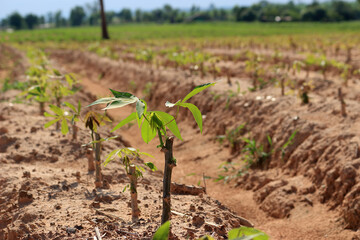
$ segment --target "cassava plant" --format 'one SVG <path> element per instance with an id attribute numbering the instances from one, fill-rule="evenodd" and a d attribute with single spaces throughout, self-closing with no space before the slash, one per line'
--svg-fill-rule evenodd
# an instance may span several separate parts
<path id="1" fill-rule="evenodd" d="M 303 104 L 307 104 L 311 101 L 310 100 L 308 95 L 310 91 L 314 88 L 311 81 L 307 82 L 306 82 L 301 85 L 298 91 L 298 95 L 301 100 L 301 103 Z"/>
<path id="2" fill-rule="evenodd" d="M 58 70 L 54 69 L 53 71 L 54 75 L 50 74 L 47 75 L 48 79 L 47 81 L 48 83 L 49 95 L 52 96 L 56 103 L 56 107 L 60 107 L 62 99 L 67 96 L 72 95 L 76 92 L 77 88 L 74 88 L 74 83 L 76 83 L 76 79 L 72 74 L 68 74 L 62 75 Z M 56 130 L 59 130 L 59 124 L 56 125 Z"/>
<path id="3" fill-rule="evenodd" d="M 33 99 L 37 102 L 39 103 L 39 109 L 40 115 L 43 115 L 45 111 L 45 103 L 50 101 L 50 96 L 48 92 L 48 86 L 47 71 L 48 71 L 46 67 L 47 63 L 44 59 L 44 55 L 39 55 L 41 56 L 40 60 L 38 59 L 34 59 L 30 61 L 34 64 L 27 71 L 27 77 L 30 84 L 30 87 L 22 93 L 22 95 L 26 95 L 26 99 Z"/>
<path id="4" fill-rule="evenodd" d="M 91 137 L 92 141 L 90 143 L 94 152 L 95 158 L 95 188 L 99 188 L 103 187 L 103 181 L 101 171 L 101 142 L 107 139 L 101 139 L 99 132 L 98 134 L 98 127 L 104 124 L 104 121 L 111 122 L 111 120 L 106 116 L 106 112 L 104 115 L 91 111 L 89 111 L 84 118 L 85 126 L 87 128 L 91 131 Z"/>
<path id="5" fill-rule="evenodd" d="M 221 72 L 220 68 L 215 65 L 222 59 L 219 57 L 213 57 L 211 58 L 210 58 L 208 62 L 210 63 L 211 67 L 211 71 L 213 75 L 213 79 L 216 80 L 217 75 Z"/>
<path id="6" fill-rule="evenodd" d="M 22 93 L 22 95 L 26 95 L 26 99 L 33 99 L 40 103 L 40 115 L 44 115 L 45 103 L 53 100 L 56 102 L 56 106 L 60 108 L 61 101 L 63 97 L 71 95 L 75 93 L 77 89 L 73 86 L 77 81 L 73 74 L 61 74 L 57 69 L 51 69 L 49 62 L 46 57 L 45 53 L 39 50 L 31 50 L 28 54 L 29 60 L 32 65 L 31 65 L 27 71 L 27 77 L 30 83 L 31 87 Z M 56 129 L 59 130 L 60 126 L 58 123 Z"/>
<path id="7" fill-rule="evenodd" d="M 135 103 L 136 105 L 136 110 L 114 127 L 112 131 L 116 130 L 132 121 L 136 120 L 141 131 L 141 135 L 145 143 L 148 143 L 157 136 L 160 144 L 158 146 L 165 155 L 165 161 L 163 185 L 163 206 L 161 222 L 162 224 L 170 219 L 170 209 L 171 205 L 170 200 L 170 190 L 172 170 L 176 165 L 176 160 L 173 156 L 173 145 L 174 137 L 170 135 L 169 130 L 176 137 L 182 141 L 182 138 L 176 122 L 180 107 L 188 108 L 192 113 L 197 124 L 199 127 L 201 133 L 203 129 L 202 122 L 202 116 L 200 110 L 193 104 L 186 102 L 192 97 L 202 91 L 214 85 L 216 83 L 208 83 L 196 87 L 182 99 L 174 103 L 166 102 L 165 105 L 170 108 L 175 107 L 176 109 L 176 113 L 175 117 L 165 112 L 159 111 L 149 111 L 146 102 L 130 93 L 124 92 L 120 92 L 110 89 L 114 97 L 101 98 L 89 105 L 90 106 L 98 104 L 106 104 L 105 110 L 123 107 L 127 105 Z"/>
<path id="8" fill-rule="evenodd" d="M 250 52 L 247 53 L 248 60 L 245 62 L 246 66 L 245 71 L 250 74 L 250 75 L 252 79 L 252 83 L 253 87 L 248 90 L 255 91 L 257 90 L 259 81 L 261 81 L 264 74 L 264 70 L 261 66 L 260 63 L 262 60 L 257 54 Z"/>
<path id="9" fill-rule="evenodd" d="M 139 165 L 135 165 L 133 161 L 134 160 L 140 157 L 140 155 L 146 155 L 152 157 L 151 155 L 143 152 L 141 152 L 137 149 L 131 148 L 122 148 L 120 149 L 116 149 L 111 152 L 107 157 L 104 164 L 105 166 L 112 160 L 116 157 L 119 157 L 127 175 L 130 181 L 131 202 L 132 214 L 132 221 L 137 222 L 139 218 L 141 212 L 138 207 L 137 196 L 137 179 L 143 176 L 142 172 L 145 171 L 143 167 Z M 150 162 L 147 162 L 143 164 L 152 170 L 152 171 L 156 171 L 157 169 L 154 164 Z M 124 190 L 127 188 L 126 186 Z"/>
<path id="10" fill-rule="evenodd" d="M 81 121 L 85 122 L 86 128 L 90 129 L 91 133 L 91 137 L 92 141 L 87 144 L 82 145 L 86 147 L 91 146 L 93 148 L 87 148 L 88 168 L 89 172 L 96 170 L 96 179 L 95 183 L 96 187 L 102 186 L 101 167 L 100 154 L 101 146 L 101 142 L 108 140 L 112 138 L 102 139 L 97 131 L 98 127 L 104 124 L 104 121 L 111 122 L 111 120 L 105 115 L 100 114 L 91 111 L 87 113 L 84 119 L 81 118 L 81 103 L 79 100 L 77 107 L 68 102 L 64 102 L 64 105 L 68 107 L 68 109 L 63 109 L 57 106 L 53 105 L 49 105 L 50 110 L 54 113 L 51 114 L 45 111 L 44 116 L 54 118 L 54 119 L 46 123 L 43 127 L 47 128 L 56 123 L 61 123 L 61 131 L 64 136 L 69 132 L 69 122 L 72 127 L 72 139 L 76 141 L 78 129 L 75 122 Z M 94 160 L 93 153 L 95 156 L 96 167 L 94 164 Z"/>
<path id="11" fill-rule="evenodd" d="M 64 106 L 65 104 L 69 109 L 69 111 L 64 109 L 62 109 L 58 106 L 52 105 L 50 105 L 50 110 L 55 114 L 50 114 L 47 112 L 43 113 L 45 117 L 51 117 L 56 119 L 52 120 L 45 124 L 45 128 L 47 128 L 55 123 L 61 123 L 61 130 L 62 134 L 66 135 L 69 132 L 68 123 L 71 123 L 72 129 L 72 139 L 75 140 L 77 139 L 78 126 L 77 128 L 76 124 L 80 119 L 81 106 L 81 102 L 79 100 L 77 107 L 77 109 L 75 106 L 68 102 L 64 102 Z"/>
<path id="12" fill-rule="evenodd" d="M 312 67 L 316 65 L 317 60 L 315 56 L 313 54 L 309 54 L 304 61 L 306 73 L 306 78 L 310 77 L 309 76 L 310 71 Z"/>
<path id="13" fill-rule="evenodd" d="M 323 56 L 320 56 L 322 57 L 317 60 L 319 61 L 318 64 L 320 68 L 320 70 L 323 76 L 323 80 L 326 81 L 327 79 L 327 73 L 330 67 L 330 62 L 326 57 L 324 54 Z"/>

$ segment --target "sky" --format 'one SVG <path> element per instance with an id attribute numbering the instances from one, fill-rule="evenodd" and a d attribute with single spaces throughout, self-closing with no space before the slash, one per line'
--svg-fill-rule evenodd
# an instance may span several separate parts
<path id="1" fill-rule="evenodd" d="M 134 10 L 138 8 L 145 10 L 150 10 L 161 7 L 167 3 L 176 8 L 184 9 L 188 9 L 193 5 L 199 6 L 202 8 L 207 8 L 212 3 L 217 7 L 224 7 L 229 8 L 235 5 L 246 6 L 259 1 L 257 0 L 186 0 L 131 0 L 104 0 L 105 8 L 107 10 L 112 10 L 117 12 L 126 7 Z M 53 12 L 61 10 L 64 16 L 68 16 L 72 7 L 78 5 L 83 6 L 87 3 L 91 3 L 99 0 L 0 0 L 0 19 L 4 18 L 15 11 L 19 12 L 20 14 L 25 15 L 29 13 L 33 13 L 37 15 L 44 15 L 49 12 Z M 289 1 L 287 0 L 276 0 L 276 2 L 284 3 Z M 312 0 L 302 0 L 302 2 L 309 2 Z M 298 0 L 293 1 L 298 3 Z"/>

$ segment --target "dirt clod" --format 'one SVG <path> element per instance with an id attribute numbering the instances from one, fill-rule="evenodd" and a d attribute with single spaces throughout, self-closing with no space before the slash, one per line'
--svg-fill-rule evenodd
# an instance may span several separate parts
<path id="1" fill-rule="evenodd" d="M 205 219 L 203 217 L 199 216 L 194 216 L 192 219 L 192 225 L 198 228 L 199 228 L 205 223 Z"/>
<path id="2" fill-rule="evenodd" d="M 19 193 L 18 201 L 19 205 L 25 204 L 29 204 L 29 203 L 33 202 L 33 195 L 29 193 L 25 190 L 20 190 Z"/>

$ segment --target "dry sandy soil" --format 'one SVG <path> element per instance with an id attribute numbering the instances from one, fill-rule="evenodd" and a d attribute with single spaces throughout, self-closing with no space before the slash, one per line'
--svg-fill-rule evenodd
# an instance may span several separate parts
<path id="1" fill-rule="evenodd" d="M 303 106 L 295 95 L 280 96 L 280 89 L 270 88 L 234 97 L 227 103 L 227 90 L 236 91 L 236 85 L 229 86 L 224 78 L 212 89 L 200 94 L 192 99 L 206 117 L 204 121 L 204 134 L 200 135 L 190 114 L 184 112 L 179 120 L 179 125 L 184 141 L 175 140 L 174 151 L 178 164 L 173 173 L 173 181 L 183 184 L 195 185 L 200 181 L 204 187 L 203 175 L 215 178 L 222 173 L 219 166 L 225 162 L 239 163 L 242 157 L 241 150 L 245 144 L 239 143 L 233 151 L 227 141 L 220 145 L 216 137 L 246 122 L 246 128 L 239 137 L 249 137 L 264 145 L 264 150 L 278 149 L 287 141 L 292 133 L 297 130 L 293 143 L 285 151 L 283 157 L 280 151 L 275 151 L 262 165 L 250 170 L 227 184 L 206 179 L 206 193 L 198 196 L 184 195 L 173 195 L 173 208 L 176 212 L 172 217 L 174 235 L 179 239 L 192 238 L 211 233 L 219 240 L 228 229 L 246 224 L 246 219 L 275 239 L 360 239 L 360 201 L 359 106 L 358 79 L 352 79 L 349 87 L 343 89 L 347 105 L 347 118 L 340 115 L 340 104 L 336 96 L 337 87 L 341 86 L 341 81 L 335 74 L 323 82 L 318 72 L 311 72 L 311 77 L 317 80 L 315 89 L 310 94 L 310 104 Z M 52 129 L 42 129 L 46 119 L 38 114 L 37 105 L 9 104 L 17 92 L 9 91 L 1 95 L 0 112 L 0 172 L 0 239 L 62 239 L 89 238 L 94 236 L 94 227 L 98 226 L 105 239 L 149 239 L 158 226 L 161 212 L 161 172 L 146 172 L 139 184 L 139 197 L 142 214 L 139 223 L 131 223 L 129 192 L 121 192 L 128 180 L 119 162 L 112 162 L 103 170 L 111 189 L 94 189 L 93 175 L 87 172 L 86 152 L 80 146 L 90 140 L 86 129 L 81 130 L 77 141 L 73 141 Z M 210 76 L 203 79 L 179 70 L 164 69 L 154 70 L 148 66 L 102 58 L 90 53 L 70 50 L 50 50 L 49 54 L 54 66 L 64 72 L 75 72 L 81 80 L 82 90 L 70 101 L 75 102 L 79 99 L 86 105 L 98 97 L 109 95 L 108 88 L 129 92 L 130 80 L 135 83 L 137 95 L 142 96 L 142 90 L 147 82 L 153 82 L 153 94 L 145 97 L 152 109 L 166 110 L 164 104 L 168 100 L 174 103 L 198 84 L 213 81 Z M 116 132 L 122 140 L 104 143 L 103 156 L 116 147 L 131 145 L 156 157 L 145 161 L 152 161 L 162 171 L 163 155 L 156 148 L 157 143 L 144 144 L 136 126 L 129 126 Z M 128 107 L 120 110 L 108 111 L 115 123 L 129 114 L 134 108 Z M 14 66 L 13 77 L 22 81 L 26 62 Z M 231 82 L 239 81 L 241 89 L 247 89 L 252 81 L 245 76 L 236 76 Z M 100 130 L 103 136 L 110 136 L 111 125 Z M 12 57 L 22 59 L 22 55 L 12 49 Z M 0 69 L 1 76 L 10 75 L 9 69 Z M 267 136 L 271 137 L 274 145 L 268 146 Z M 304 72 L 297 77 L 303 78 Z"/>

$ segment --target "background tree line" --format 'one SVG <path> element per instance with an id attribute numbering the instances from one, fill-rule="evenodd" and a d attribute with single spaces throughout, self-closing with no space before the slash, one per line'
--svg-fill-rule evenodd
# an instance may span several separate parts
<path id="1" fill-rule="evenodd" d="M 196 6 L 192 6 L 189 10 L 182 10 L 175 8 L 168 4 L 164 5 L 162 8 L 158 8 L 151 11 L 143 11 L 139 9 L 132 11 L 128 8 L 124 8 L 119 11 L 106 11 L 106 17 L 108 24 L 130 23 L 134 22 L 139 23 L 149 22 L 164 23 L 177 23 L 199 21 L 259 21 L 263 22 L 286 21 L 320 21 L 327 22 L 356 20 L 360 20 L 360 0 L 356 2 L 348 2 L 336 0 L 320 3 L 315 1 L 310 4 L 295 4 L 292 0 L 285 4 L 271 3 L 267 1 L 261 1 L 248 7 L 244 6 L 235 6 L 231 9 L 218 8 L 212 4 L 206 10 Z M 68 19 L 61 11 L 51 12 L 43 16 L 38 16 L 34 14 L 28 14 L 24 16 L 16 12 L 12 13 L 6 18 L 1 20 L 1 27 L 4 28 L 10 27 L 16 29 L 31 29 L 39 27 L 59 27 L 89 25 L 99 25 L 101 21 L 99 6 L 100 5 L 96 2 L 82 6 L 76 6 L 71 9 Z"/>

